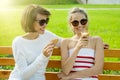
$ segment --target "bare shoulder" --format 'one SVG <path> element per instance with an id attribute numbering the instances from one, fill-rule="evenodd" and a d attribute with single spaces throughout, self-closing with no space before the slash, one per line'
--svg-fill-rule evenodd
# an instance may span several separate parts
<path id="1" fill-rule="evenodd" d="M 60 45 L 61 50 L 61 54 L 65 54 L 64 55 L 64 56 L 67 55 L 67 51 L 69 42 L 69 39 L 68 38 L 64 38 L 61 43 L 61 47 Z M 63 56 L 63 55 L 62 55 L 62 56 Z"/>
<path id="2" fill-rule="evenodd" d="M 70 40 L 70 38 L 64 38 L 62 41 L 62 43 L 68 43 Z"/>
<path id="3" fill-rule="evenodd" d="M 99 36 L 92 36 L 91 39 L 92 40 L 96 42 L 101 42 L 102 40 L 103 39 Z"/>
<path id="4" fill-rule="evenodd" d="M 97 36 L 92 36 L 90 41 L 91 41 L 92 44 L 91 45 L 93 49 L 100 48 L 101 47 L 102 49 L 103 45 L 103 42 L 101 37 Z"/>
<path id="5" fill-rule="evenodd" d="M 70 38 L 64 38 L 61 43 L 62 47 L 63 47 L 67 46 L 70 41 Z"/>

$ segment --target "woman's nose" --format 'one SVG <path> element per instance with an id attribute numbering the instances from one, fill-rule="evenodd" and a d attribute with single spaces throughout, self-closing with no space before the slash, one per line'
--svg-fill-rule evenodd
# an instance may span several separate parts
<path id="1" fill-rule="evenodd" d="M 82 29 L 83 27 L 83 26 L 80 22 L 78 25 L 78 28 Z"/>
<path id="2" fill-rule="evenodd" d="M 82 27 L 82 25 L 79 21 L 78 27 Z"/>
<path id="3" fill-rule="evenodd" d="M 44 23 L 43 27 L 46 27 L 47 25 L 48 24 Z"/>

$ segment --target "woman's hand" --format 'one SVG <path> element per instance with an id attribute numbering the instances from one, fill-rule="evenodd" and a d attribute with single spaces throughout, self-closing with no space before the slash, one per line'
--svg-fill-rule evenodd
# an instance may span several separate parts
<path id="1" fill-rule="evenodd" d="M 58 78 L 61 79 L 62 77 L 63 76 L 64 76 L 63 72 L 61 72 L 57 74 Z"/>
<path id="2" fill-rule="evenodd" d="M 43 49 L 43 54 L 47 57 L 49 57 L 51 55 L 55 45 L 53 44 L 55 43 L 51 42 Z"/>
<path id="3" fill-rule="evenodd" d="M 104 50 L 105 49 L 109 49 L 109 44 L 105 43 L 103 43 Z"/>
<path id="4" fill-rule="evenodd" d="M 70 80 L 70 78 L 62 72 L 60 73 L 57 74 L 57 75 L 60 80 Z"/>
<path id="5" fill-rule="evenodd" d="M 55 45 L 57 44 L 58 40 L 59 39 L 55 39 L 51 40 L 49 44 L 43 49 L 43 54 L 47 57 L 49 57 L 52 53 Z"/>
<path id="6" fill-rule="evenodd" d="M 79 40 L 78 39 L 77 47 L 81 48 L 82 47 L 86 47 L 88 44 L 88 38 L 89 34 L 87 33 L 82 33 L 82 34 Z"/>

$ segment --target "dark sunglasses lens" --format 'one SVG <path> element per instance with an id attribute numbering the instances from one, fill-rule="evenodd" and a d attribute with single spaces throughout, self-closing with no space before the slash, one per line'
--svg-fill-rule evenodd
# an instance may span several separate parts
<path id="1" fill-rule="evenodd" d="M 87 23 L 87 19 L 83 19 L 79 22 L 83 25 L 85 25 Z"/>
<path id="2" fill-rule="evenodd" d="M 76 21 L 71 22 L 73 26 L 78 26 L 79 24 L 79 22 L 75 20 Z"/>
<path id="3" fill-rule="evenodd" d="M 40 27 L 41 26 L 43 26 L 46 22 L 46 20 L 39 20 Z"/>
<path id="4" fill-rule="evenodd" d="M 42 19 L 44 20 L 39 20 L 40 27 L 41 25 L 42 27 L 45 23 L 48 24 L 49 20 L 49 18 L 45 19 L 47 20 Z"/>

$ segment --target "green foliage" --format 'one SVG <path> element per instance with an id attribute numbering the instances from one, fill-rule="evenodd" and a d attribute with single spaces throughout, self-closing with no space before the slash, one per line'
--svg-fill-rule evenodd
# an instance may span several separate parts
<path id="1" fill-rule="evenodd" d="M 55 4 L 53 5 L 58 4 L 76 4 L 77 3 L 76 0 L 14 0 L 14 4 L 16 5 L 20 4 L 19 5 L 23 4 L 21 5 L 30 4 L 43 4 L 41 5 L 45 4 L 49 5 L 47 4 L 51 5 Z"/>
<path id="2" fill-rule="evenodd" d="M 47 68 L 46 71 L 49 72 L 60 72 L 62 70 L 58 68 Z"/>
<path id="3" fill-rule="evenodd" d="M 104 69 L 103 74 L 111 74 L 120 75 L 120 71 L 116 70 L 105 70 Z"/>
<path id="4" fill-rule="evenodd" d="M 2 69 L 5 70 L 3 69 L 8 70 L 13 70 L 14 66 L 0 66 L 0 69 Z M 0 78 L 0 80 L 1 80 L 1 79 Z"/>
<path id="5" fill-rule="evenodd" d="M 96 4 L 98 5 L 94 4 L 95 5 L 87 4 L 88 5 L 80 4 L 67 4 L 63 5 L 41 5 L 47 8 L 54 9 L 58 8 L 63 9 L 68 9 L 74 7 L 79 7 L 83 8 L 94 9 L 92 10 L 97 9 L 103 9 L 107 8 L 110 9 L 114 8 L 119 10 L 120 6 L 120 5 L 106 5 L 104 4 L 100 5 Z"/>

